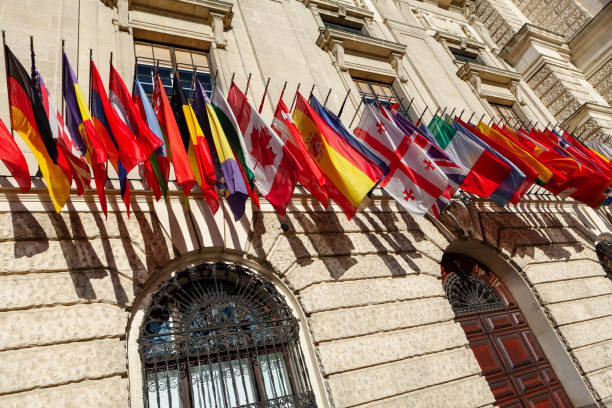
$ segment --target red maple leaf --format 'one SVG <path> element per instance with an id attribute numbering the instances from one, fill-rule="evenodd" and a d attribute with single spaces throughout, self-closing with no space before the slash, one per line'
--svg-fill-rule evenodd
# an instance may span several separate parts
<path id="1" fill-rule="evenodd" d="M 265 166 L 273 164 L 276 156 L 273 151 L 268 145 L 271 137 L 266 128 L 258 129 L 254 128 L 251 134 L 252 149 L 251 153 L 256 160 L 255 168 L 259 163 Z"/>

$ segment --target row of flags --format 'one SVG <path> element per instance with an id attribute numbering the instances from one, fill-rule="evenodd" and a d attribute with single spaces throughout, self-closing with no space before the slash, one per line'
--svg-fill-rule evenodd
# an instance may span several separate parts
<path id="1" fill-rule="evenodd" d="M 65 53 L 63 57 L 62 89 L 65 114 L 56 108 L 32 58 L 31 76 L 5 43 L 6 64 L 12 129 L 22 136 L 37 160 L 56 210 L 60 211 L 68 199 L 73 181 L 80 196 L 91 184 L 92 173 L 101 207 L 107 213 L 105 186 L 109 162 L 119 176 L 121 195 L 129 215 L 130 201 L 128 173 L 138 167 L 142 179 L 158 200 L 167 195 L 171 163 L 178 184 L 187 198 L 197 184 L 212 212 L 218 212 L 220 196 L 225 199 L 236 220 L 243 216 L 248 198 L 259 207 L 257 192 L 266 198 L 279 214 L 283 216 L 298 182 L 327 209 L 332 199 L 350 220 L 373 188 L 379 186 L 411 213 L 421 215 L 430 212 L 437 217 L 459 189 L 493 201 L 500 205 L 517 204 L 532 184 L 536 183 L 555 194 L 576 199 L 595 208 L 612 203 L 612 150 L 600 142 L 587 146 L 565 132 L 516 129 L 506 126 L 467 123 L 458 118 L 434 116 L 428 125 L 415 125 L 393 106 L 366 104 L 359 123 L 351 133 L 338 118 L 312 95 L 307 100 L 297 92 L 295 109 L 291 112 L 280 97 L 272 123 L 268 124 L 239 88 L 233 83 L 226 98 L 216 85 L 210 96 L 196 79 L 193 106 L 186 97 L 176 71 L 170 101 L 156 71 L 151 102 L 135 75 L 131 94 L 111 62 L 108 94 L 94 62 L 90 61 L 90 105 L 86 104 L 82 91 Z M 6 126 L 0 120 L 0 157 L 25 193 L 31 184 L 27 163 Z"/>

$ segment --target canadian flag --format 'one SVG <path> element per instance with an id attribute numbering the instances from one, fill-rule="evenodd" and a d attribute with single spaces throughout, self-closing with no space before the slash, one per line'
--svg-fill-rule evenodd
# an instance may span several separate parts
<path id="1" fill-rule="evenodd" d="M 249 102 L 246 96 L 233 84 L 228 94 L 228 101 L 243 135 L 240 141 L 245 157 L 246 164 L 250 167 L 255 176 L 255 184 L 260 193 L 267 199 L 281 216 L 285 215 L 287 205 L 293 193 L 302 168 L 285 143 L 277 134 L 263 119 L 258 112 Z"/>
<path id="2" fill-rule="evenodd" d="M 390 171 L 379 184 L 408 211 L 417 215 L 424 215 L 436 202 L 446 189 L 449 182 L 448 178 L 430 157 L 425 154 L 414 141 L 395 126 L 387 126 L 378 119 L 372 107 L 368 105 L 365 109 L 359 124 L 354 132 L 361 140 L 389 166 Z"/>

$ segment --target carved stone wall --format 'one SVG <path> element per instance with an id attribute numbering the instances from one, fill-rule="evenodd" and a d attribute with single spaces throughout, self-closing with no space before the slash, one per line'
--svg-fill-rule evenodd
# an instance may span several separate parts
<path id="1" fill-rule="evenodd" d="M 608 103 L 608 104 L 612 105 L 612 59 L 606 63 L 594 74 L 589 78 L 589 81 L 597 91 Z"/>
<path id="2" fill-rule="evenodd" d="M 470 13 L 476 16 L 485 26 L 489 31 L 492 38 L 501 50 L 512 37 L 522 26 L 528 20 L 517 9 L 510 0 L 495 1 L 493 0 L 478 0 L 470 7 Z"/>
<path id="3" fill-rule="evenodd" d="M 569 39 L 583 27 L 593 16 L 576 0 L 512 0 L 523 14 L 528 18 L 531 23 L 538 26 L 563 35 Z"/>

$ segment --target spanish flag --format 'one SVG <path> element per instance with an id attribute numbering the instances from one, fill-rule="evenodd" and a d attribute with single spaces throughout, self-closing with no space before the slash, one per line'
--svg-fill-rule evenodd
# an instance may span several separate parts
<path id="1" fill-rule="evenodd" d="M 59 212 L 69 198 L 70 190 L 70 182 L 63 170 L 57 163 L 59 154 L 40 96 L 33 87 L 33 83 L 27 72 L 9 48 L 5 44 L 5 59 L 8 82 L 8 94 L 12 120 L 12 128 L 21 135 L 34 155 L 38 163 L 56 211 Z"/>
<path id="2" fill-rule="evenodd" d="M 293 119 L 309 151 L 330 182 L 326 184 L 327 193 L 342 209 L 349 220 L 353 217 L 360 203 L 365 196 L 384 175 L 381 169 L 368 160 L 351 145 L 336 133 L 314 110 L 298 92 L 296 105 L 293 115 Z"/>

